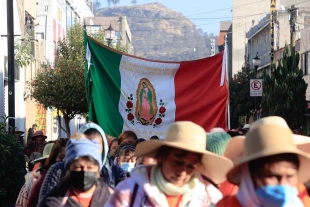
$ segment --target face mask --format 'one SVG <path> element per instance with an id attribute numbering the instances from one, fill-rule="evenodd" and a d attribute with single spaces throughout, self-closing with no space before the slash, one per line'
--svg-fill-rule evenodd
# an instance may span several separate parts
<path id="1" fill-rule="evenodd" d="M 125 172 L 129 172 L 135 167 L 135 163 L 123 162 L 121 163 L 121 167 Z"/>
<path id="2" fill-rule="evenodd" d="M 92 188 L 96 183 L 98 179 L 97 176 L 97 172 L 79 171 L 71 171 L 70 174 L 70 180 L 71 186 L 72 186 L 78 190 L 84 192 Z"/>
<path id="3" fill-rule="evenodd" d="M 298 192 L 296 188 L 292 186 L 284 185 L 275 185 L 277 186 L 265 185 L 267 186 L 260 187 L 256 190 L 256 194 L 258 198 L 264 206 L 273 207 L 283 207 L 289 204 L 293 206 L 292 203 L 293 205 L 296 197 L 297 199 Z"/>

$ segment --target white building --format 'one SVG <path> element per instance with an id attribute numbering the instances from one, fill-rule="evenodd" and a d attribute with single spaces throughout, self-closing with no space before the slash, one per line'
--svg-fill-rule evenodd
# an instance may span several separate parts
<path id="1" fill-rule="evenodd" d="M 37 1 L 36 10 L 36 23 L 34 23 L 35 28 L 36 50 L 35 60 L 30 70 L 27 71 L 26 76 L 27 81 L 31 82 L 35 76 L 39 67 L 38 63 L 48 60 L 52 63 L 54 62 L 54 57 L 58 42 L 66 36 L 67 29 L 76 23 L 80 23 L 83 24 L 84 17 L 92 17 L 94 16 L 87 4 L 85 0 L 41 0 Z M 27 120 L 26 127 L 29 128 L 35 122 L 38 126 L 38 130 L 43 130 L 48 137 L 48 140 L 53 140 L 59 137 L 66 137 L 65 131 L 58 129 L 58 120 L 56 111 L 50 110 L 51 109 L 46 110 L 31 97 L 31 89 L 25 98 L 27 103 L 26 106 Z M 71 132 L 75 133 L 81 124 L 85 123 L 84 119 L 80 117 L 75 118 L 77 119 L 71 120 L 70 124 Z M 61 117 L 61 123 L 64 127 L 64 122 Z"/>
<path id="2" fill-rule="evenodd" d="M 0 92 L 0 116 L 8 115 L 8 81 L 7 76 L 8 72 L 7 63 L 7 56 L 8 52 L 7 41 L 7 8 L 6 1 L 2 0 L 0 3 L 0 37 L 0 82 L 2 85 Z M 25 112 L 23 95 L 25 87 L 25 72 L 24 68 L 20 68 L 19 66 L 15 64 L 15 126 L 19 128 L 21 131 L 25 131 Z M 14 11 L 13 9 L 14 17 L 14 29 L 15 41 L 20 41 L 22 33 L 21 28 L 21 19 L 19 15 L 19 11 L 16 0 L 13 1 Z M 29 15 L 33 15 L 32 11 L 27 11 Z"/>

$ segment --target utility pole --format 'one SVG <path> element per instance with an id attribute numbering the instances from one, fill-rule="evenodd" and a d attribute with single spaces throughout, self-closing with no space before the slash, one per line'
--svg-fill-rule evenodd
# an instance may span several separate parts
<path id="1" fill-rule="evenodd" d="M 214 56 L 215 54 L 215 39 L 210 39 L 211 43 L 211 55 L 209 56 Z"/>
<path id="2" fill-rule="evenodd" d="M 8 109 L 9 123 L 9 127 L 13 127 L 13 131 L 15 128 L 15 79 L 14 68 L 15 70 L 14 63 L 14 23 L 13 4 L 14 0 L 7 0 L 7 36 L 8 56 Z"/>
<path id="3" fill-rule="evenodd" d="M 295 55 L 295 44 L 296 36 L 296 32 L 298 29 L 296 22 L 297 20 L 298 12 L 298 8 L 294 8 L 296 7 L 293 5 L 288 9 L 289 15 L 290 31 L 290 38 L 291 54 L 294 55 Z"/>
<path id="4" fill-rule="evenodd" d="M 271 63 L 273 62 L 274 58 L 274 52 L 275 54 L 274 45 L 274 13 L 276 9 L 276 0 L 271 0 L 270 11 L 270 41 L 271 39 L 270 44 L 271 42 L 270 49 L 270 53 Z"/>

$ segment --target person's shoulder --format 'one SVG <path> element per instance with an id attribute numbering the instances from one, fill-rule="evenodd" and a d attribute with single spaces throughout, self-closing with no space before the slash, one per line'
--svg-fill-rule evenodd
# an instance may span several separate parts
<path id="1" fill-rule="evenodd" d="M 42 201 L 39 206 L 42 207 L 51 206 L 61 206 L 63 200 L 66 195 L 68 188 L 66 188 L 62 185 L 58 185 L 60 186 L 57 186 L 50 191 Z"/>
<path id="2" fill-rule="evenodd" d="M 61 162 L 57 162 L 52 165 L 51 166 L 49 169 L 49 170 L 53 169 L 54 170 L 60 169 L 64 169 L 64 162 L 60 161 Z"/>
<path id="3" fill-rule="evenodd" d="M 236 196 L 235 195 L 233 196 L 226 196 L 221 199 L 216 205 L 218 207 L 225 207 L 229 206 L 238 207 L 242 207 Z"/>
<path id="4" fill-rule="evenodd" d="M 48 170 L 46 174 L 46 179 L 51 179 L 51 177 L 57 177 L 57 179 L 61 177 L 65 170 L 64 163 L 65 162 L 57 162 L 52 165 L 51 166 Z"/>
<path id="5" fill-rule="evenodd" d="M 104 203 L 108 200 L 108 199 L 111 194 L 110 191 L 109 186 L 105 183 L 103 178 L 99 178 L 98 180 L 98 184 L 96 190 L 94 194 L 94 199 L 98 201 L 95 202 Z"/>
<path id="6" fill-rule="evenodd" d="M 57 198 L 61 197 L 65 197 L 66 193 L 69 188 L 69 185 L 67 181 L 62 181 L 62 182 L 58 184 L 60 185 L 55 186 L 47 195 L 46 197 L 59 197 Z"/>
<path id="7" fill-rule="evenodd" d="M 121 191 L 128 190 L 132 190 L 137 183 L 136 182 L 134 178 L 130 177 L 122 181 L 116 186 L 115 191 Z"/>

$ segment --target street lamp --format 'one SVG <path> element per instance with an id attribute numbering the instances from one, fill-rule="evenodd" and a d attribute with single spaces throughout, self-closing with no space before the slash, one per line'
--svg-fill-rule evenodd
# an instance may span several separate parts
<path id="1" fill-rule="evenodd" d="M 106 40 L 108 41 L 108 45 L 110 48 L 110 45 L 112 41 L 115 37 L 115 30 L 112 28 L 111 23 L 108 29 L 105 29 L 104 35 Z"/>
<path id="2" fill-rule="evenodd" d="M 257 77 L 257 70 L 261 63 L 261 59 L 258 57 L 258 53 L 257 51 L 256 57 L 253 58 L 252 62 L 255 69 L 254 73 L 255 77 L 256 79 Z"/>

